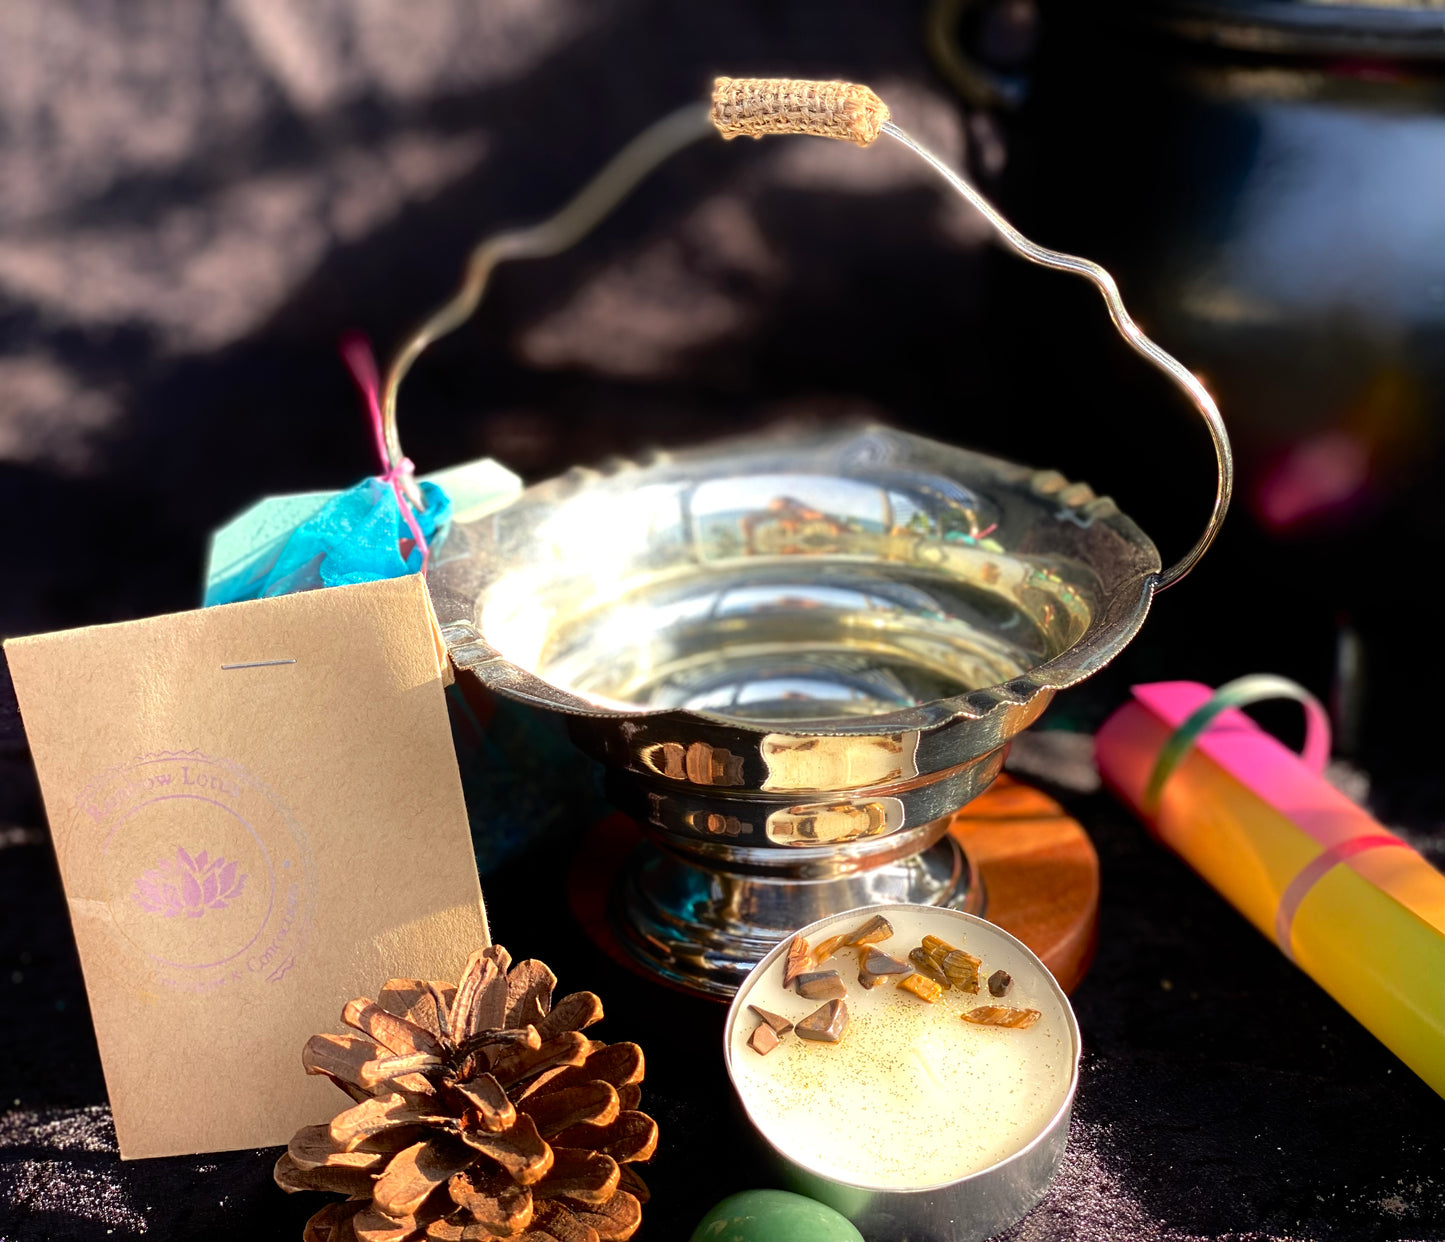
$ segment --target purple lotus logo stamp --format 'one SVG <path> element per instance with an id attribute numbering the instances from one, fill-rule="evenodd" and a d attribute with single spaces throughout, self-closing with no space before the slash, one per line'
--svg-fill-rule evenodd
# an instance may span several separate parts
<path id="1" fill-rule="evenodd" d="M 315 871 L 304 831 L 279 796 L 239 765 L 197 751 L 150 754 L 104 774 L 81 793 L 77 809 L 98 827 L 86 864 L 92 878 L 87 885 L 98 897 L 108 923 L 147 983 L 192 992 L 275 983 L 285 978 L 305 950 L 317 903 Z"/>
<path id="2" fill-rule="evenodd" d="M 239 870 L 239 864 L 217 855 L 213 859 L 204 849 L 194 856 L 182 846 L 178 846 L 174 857 L 143 873 L 136 882 L 132 899 L 147 912 L 169 918 L 184 916 L 194 918 L 201 917 L 209 910 L 222 910 L 243 893 L 247 875 Z"/>

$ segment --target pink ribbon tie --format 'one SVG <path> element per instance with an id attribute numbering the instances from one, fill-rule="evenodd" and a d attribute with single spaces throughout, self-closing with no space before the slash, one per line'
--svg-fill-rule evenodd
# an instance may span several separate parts
<path id="1" fill-rule="evenodd" d="M 355 332 L 344 335 L 340 347 L 342 356 L 362 396 L 370 418 L 378 456 L 384 469 L 377 479 L 392 488 L 401 514 L 422 556 L 421 573 L 426 574 L 429 557 L 429 547 L 413 508 L 406 494 L 403 479 L 414 475 L 414 465 L 406 456 L 392 462 L 386 443 L 383 417 L 379 398 L 380 380 L 373 352 L 365 336 Z"/>

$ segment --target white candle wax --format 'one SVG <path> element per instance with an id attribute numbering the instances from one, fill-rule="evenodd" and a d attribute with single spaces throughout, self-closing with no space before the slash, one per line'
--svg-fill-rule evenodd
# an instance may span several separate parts
<path id="1" fill-rule="evenodd" d="M 847 988 L 848 1025 L 840 1043 L 809 1042 L 791 1032 L 766 1056 L 746 1043 L 759 1021 L 749 1002 L 796 1022 L 814 1012 L 821 1002 L 806 1000 L 782 985 L 786 953 L 780 955 L 738 995 L 726 1041 L 731 1075 L 747 1113 L 766 1138 L 785 1156 L 825 1178 L 871 1189 L 906 1190 L 942 1185 L 994 1165 L 1026 1147 L 1055 1118 L 1068 1099 L 1077 1059 L 1074 1022 L 1058 987 L 1033 955 L 1014 939 L 980 920 L 926 906 L 890 906 L 838 915 L 806 932 L 810 945 L 858 927 L 876 912 L 885 915 L 895 933 L 876 947 L 904 960 L 930 934 L 983 959 L 977 995 L 950 989 L 931 1005 L 887 979 L 869 991 L 857 981 L 859 951 L 846 948 L 816 969 L 837 969 Z M 969 1024 L 960 1015 L 966 1009 L 985 1005 L 1038 1010 L 1042 1016 L 1027 1030 Z M 999 968 L 1013 976 L 1008 992 L 1001 999 L 990 996 L 985 979 Z"/>

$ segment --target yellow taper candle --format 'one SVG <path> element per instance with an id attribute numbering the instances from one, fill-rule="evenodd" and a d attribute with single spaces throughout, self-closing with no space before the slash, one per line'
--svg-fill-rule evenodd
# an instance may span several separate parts
<path id="1" fill-rule="evenodd" d="M 1105 782 L 1140 814 L 1152 830 L 1439 1094 L 1445 1095 L 1445 875 L 1324 780 L 1316 771 L 1237 711 L 1226 711 L 1204 730 L 1167 780 L 1152 779 L 1161 751 L 1180 727 L 1212 698 L 1208 686 L 1180 682 L 1134 687 L 1133 699 L 1107 721 L 1095 739 L 1098 765 Z"/>

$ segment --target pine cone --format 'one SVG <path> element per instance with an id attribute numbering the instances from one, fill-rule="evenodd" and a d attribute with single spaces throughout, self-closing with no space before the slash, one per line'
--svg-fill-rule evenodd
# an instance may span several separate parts
<path id="1" fill-rule="evenodd" d="M 651 1157 L 657 1142 L 657 1123 L 637 1109 L 645 1065 L 638 1045 L 593 1042 L 580 1032 L 603 1017 L 600 999 L 588 992 L 574 993 L 551 1005 L 556 978 L 543 963 L 529 959 L 511 969 L 507 950 L 495 945 L 471 955 L 458 987 L 418 980 L 391 979 L 374 1002 L 362 997 L 347 1003 L 341 1018 L 359 1034 L 312 1036 L 301 1057 L 307 1073 L 327 1075 L 357 1102 L 326 1124 L 300 1129 L 275 1165 L 275 1181 L 284 1191 L 323 1190 L 349 1195 L 347 1202 L 327 1204 L 307 1222 L 304 1242 L 485 1242 L 506 1237 L 524 1242 L 603 1242 L 630 1238 L 639 1226 L 647 1187 L 627 1165 Z"/>

